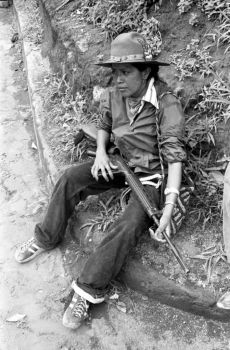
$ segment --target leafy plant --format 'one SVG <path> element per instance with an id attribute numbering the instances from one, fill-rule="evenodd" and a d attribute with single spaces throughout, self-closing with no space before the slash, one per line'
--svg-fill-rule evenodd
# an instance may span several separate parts
<path id="1" fill-rule="evenodd" d="M 198 7 L 200 7 L 203 12 L 207 15 L 209 19 L 218 19 L 222 20 L 223 19 L 223 15 L 229 13 L 230 5 L 228 0 L 198 0 Z"/>
<path id="2" fill-rule="evenodd" d="M 199 95 L 199 100 L 194 109 L 198 111 L 187 119 L 186 130 L 187 128 L 187 143 L 190 148 L 189 153 L 189 162 L 188 171 L 192 173 L 196 183 L 196 202 L 193 203 L 193 210 L 198 216 L 204 220 L 204 223 L 211 222 L 220 219 L 219 213 L 221 212 L 223 184 L 216 181 L 209 169 L 224 172 L 224 168 L 212 167 L 216 163 L 215 136 L 218 126 L 222 122 L 226 122 L 230 116 L 230 86 L 226 80 L 213 71 L 214 79 L 209 85 L 204 86 Z"/>
<path id="3" fill-rule="evenodd" d="M 78 132 L 80 124 L 94 123 L 97 117 L 95 113 L 90 113 L 86 106 L 88 102 L 88 96 L 87 92 L 83 93 L 77 92 L 74 97 L 70 83 L 67 78 L 66 74 L 61 75 L 53 74 L 45 78 L 46 91 L 45 100 L 49 111 L 46 116 L 46 122 L 55 124 L 58 128 L 58 131 L 55 136 L 60 140 L 59 144 L 56 147 L 56 152 L 64 155 L 64 158 L 69 158 L 72 163 L 82 158 L 85 152 L 87 145 L 83 142 L 75 148 L 73 143 L 74 135 Z"/>
<path id="4" fill-rule="evenodd" d="M 116 198 L 115 196 L 111 196 L 107 202 L 105 204 L 101 199 L 99 202 L 100 207 L 99 214 L 92 219 L 91 219 L 85 224 L 81 226 L 81 229 L 88 227 L 88 232 L 87 230 L 86 238 L 93 232 L 91 231 L 95 231 L 99 232 L 100 231 L 105 232 L 112 223 L 117 219 L 121 212 L 121 210 L 119 202 L 114 200 Z"/>
<path id="5" fill-rule="evenodd" d="M 213 245 L 207 248 L 202 252 L 199 254 L 192 257 L 194 259 L 204 260 L 205 262 L 204 267 L 205 271 L 207 274 L 207 283 L 210 283 L 213 271 L 216 266 L 220 261 L 227 262 L 226 255 L 221 244 L 216 244 L 218 245 Z"/>
<path id="6" fill-rule="evenodd" d="M 213 81 L 208 85 L 204 86 L 201 93 L 200 92 L 201 101 L 197 104 L 195 108 L 199 109 L 199 113 L 204 115 L 208 117 L 210 129 L 216 131 L 219 122 L 224 120 L 226 122 L 229 117 L 230 105 L 230 87 L 227 82 L 223 80 L 220 76 L 215 73 L 215 77 Z"/>
<path id="7" fill-rule="evenodd" d="M 198 25 L 199 21 L 199 17 L 197 13 L 193 12 L 192 12 L 190 16 L 189 23 L 190 25 L 194 26 Z"/>
<path id="8" fill-rule="evenodd" d="M 186 78 L 192 77 L 193 73 L 199 72 L 202 78 L 211 74 L 216 62 L 212 60 L 212 58 L 208 51 L 208 47 L 199 47 L 200 40 L 196 39 L 192 39 L 189 45 L 187 45 L 186 49 L 172 55 L 171 56 L 171 62 L 175 65 L 178 72 L 178 77 L 180 82 Z"/>
<path id="9" fill-rule="evenodd" d="M 178 3 L 177 7 L 180 14 L 187 13 L 193 6 L 197 6 L 199 8 L 207 15 L 209 19 L 217 19 L 222 20 L 224 15 L 228 13 L 229 13 L 230 5 L 228 0 L 180 0 Z"/>
<path id="10" fill-rule="evenodd" d="M 190 9 L 194 4 L 194 0 L 180 0 L 177 6 L 180 14 L 188 12 Z"/>
<path id="11" fill-rule="evenodd" d="M 226 54 L 229 50 L 230 52 L 230 14 L 224 21 L 224 22 L 220 24 L 216 30 L 217 36 L 217 44 L 218 46 L 220 42 L 221 43 L 226 44 L 226 47 L 225 52 Z"/>
<path id="12" fill-rule="evenodd" d="M 154 17 L 148 18 L 147 11 L 147 2 L 144 0 L 106 0 L 92 1 L 86 0 L 81 2 L 81 10 L 86 21 L 102 28 L 105 33 L 107 38 L 111 39 L 124 32 L 131 31 L 137 31 L 144 34 L 155 54 L 160 52 L 162 43 L 161 36 L 159 29 L 159 22 Z"/>

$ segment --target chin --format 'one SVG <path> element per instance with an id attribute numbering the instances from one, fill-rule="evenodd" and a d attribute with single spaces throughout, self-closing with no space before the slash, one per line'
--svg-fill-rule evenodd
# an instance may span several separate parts
<path id="1" fill-rule="evenodd" d="M 131 93 L 129 91 L 125 90 L 119 90 L 121 95 L 124 97 L 131 97 Z"/>

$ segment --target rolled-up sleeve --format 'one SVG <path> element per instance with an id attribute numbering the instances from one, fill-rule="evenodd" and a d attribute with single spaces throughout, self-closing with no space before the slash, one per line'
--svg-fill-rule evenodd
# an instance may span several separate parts
<path id="1" fill-rule="evenodd" d="M 107 90 L 103 92 L 100 98 L 99 119 L 98 117 L 97 128 L 99 130 L 101 129 L 106 131 L 109 133 L 111 133 L 112 129 L 112 115 L 110 105 L 111 105 L 110 100 L 110 95 L 109 90 Z"/>
<path id="2" fill-rule="evenodd" d="M 160 145 L 165 162 L 169 163 L 180 162 L 186 160 L 186 153 L 184 145 L 185 120 L 184 115 L 180 101 L 172 94 L 165 94 L 160 101 L 160 141 Z"/>

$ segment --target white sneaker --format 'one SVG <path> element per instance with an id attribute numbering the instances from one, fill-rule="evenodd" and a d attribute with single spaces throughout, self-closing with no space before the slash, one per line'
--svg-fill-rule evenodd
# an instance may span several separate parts
<path id="1" fill-rule="evenodd" d="M 74 293 L 72 300 L 70 303 L 63 316 L 63 325 L 68 328 L 75 329 L 79 328 L 84 320 L 88 318 L 88 313 L 89 303 L 87 300 L 80 296 L 76 293 Z"/>
<path id="2" fill-rule="evenodd" d="M 33 259 L 44 251 L 47 250 L 39 246 L 39 244 L 34 237 L 23 243 L 22 244 L 21 246 L 17 248 L 15 254 L 15 258 L 18 263 L 25 263 Z"/>

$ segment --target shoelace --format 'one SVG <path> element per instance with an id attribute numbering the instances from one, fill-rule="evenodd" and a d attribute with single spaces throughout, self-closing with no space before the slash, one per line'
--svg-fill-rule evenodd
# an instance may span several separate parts
<path id="1" fill-rule="evenodd" d="M 85 298 L 79 297 L 78 302 L 77 300 L 75 307 L 74 305 L 73 312 L 72 310 L 74 316 L 81 318 L 83 316 L 87 313 L 88 306 L 88 302 L 84 299 Z"/>
<path id="2" fill-rule="evenodd" d="M 32 236 L 32 238 L 22 244 L 21 248 L 21 252 L 25 252 L 31 245 L 31 244 L 35 243 L 35 240 Z"/>

